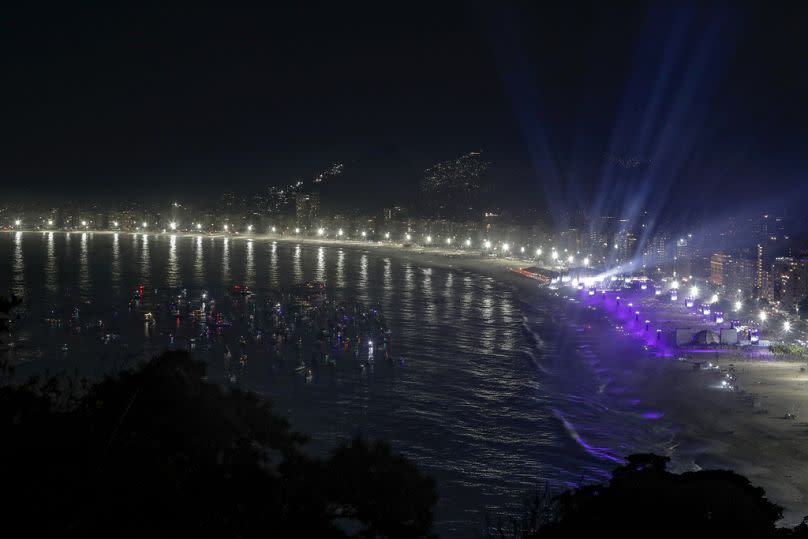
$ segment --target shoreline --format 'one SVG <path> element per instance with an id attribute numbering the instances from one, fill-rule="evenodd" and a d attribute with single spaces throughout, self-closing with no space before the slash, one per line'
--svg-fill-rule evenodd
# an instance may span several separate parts
<path id="1" fill-rule="evenodd" d="M 484 271 L 477 268 L 507 270 L 538 264 L 528 259 L 523 259 L 483 256 L 479 250 L 447 249 L 442 247 L 406 246 L 400 243 L 390 242 L 379 242 L 290 236 L 274 234 L 247 234 L 243 235 L 182 232 L 141 232 L 105 230 L 17 230 L 7 229 L 0 232 L 9 233 L 26 233 L 97 234 L 101 235 L 122 234 L 133 236 L 141 235 L 192 238 L 223 238 L 231 240 L 242 240 L 336 247 L 360 250 L 371 250 L 380 254 L 406 256 L 416 259 L 424 259 L 430 263 L 439 264 L 445 267 L 466 266 L 462 268 L 471 271 Z"/>
<path id="2" fill-rule="evenodd" d="M 693 372 L 691 363 L 668 358 L 655 359 L 635 372 L 619 374 L 627 387 L 642 393 L 644 404 L 666 411 L 665 420 L 674 425 L 675 439 L 672 465 L 680 465 L 680 470 L 709 468 L 730 469 L 748 478 L 753 485 L 763 487 L 770 499 L 784 507 L 784 517 L 780 525 L 796 525 L 808 511 L 808 472 L 803 465 L 808 459 L 808 369 L 806 363 L 788 359 L 760 359 L 719 351 L 717 359 L 709 359 L 721 369 L 734 367 L 740 391 L 723 391 L 715 387 L 719 372 Z M 481 256 L 480 252 L 421 247 L 405 247 L 400 244 L 267 235 L 243 235 L 145 232 L 150 236 L 207 237 L 332 247 L 369 251 L 382 256 L 396 256 L 420 264 L 466 271 L 497 279 L 501 284 L 515 288 L 529 301 L 551 295 L 537 283 L 510 270 L 530 265 L 529 261 Z M 621 338 L 614 331 L 614 322 L 603 309 L 595 307 L 601 322 L 598 329 L 605 338 L 599 345 L 603 363 L 612 362 L 617 370 L 620 360 L 609 349 L 614 339 Z M 575 303 L 565 301 L 563 292 L 558 299 L 562 310 L 582 317 L 589 309 L 585 302 Z M 10 230 L 6 232 L 81 234 L 117 234 L 113 231 Z M 638 365 L 645 360 L 641 340 L 627 336 L 634 341 L 621 346 L 634 351 Z M 118 234 L 137 235 L 142 232 L 117 232 Z M 786 419 L 786 414 L 793 414 L 795 419 Z M 570 290 L 568 295 L 574 298 L 575 292 Z"/>
<path id="3" fill-rule="evenodd" d="M 642 393 L 643 405 L 663 411 L 674 435 L 671 446 L 671 469 L 678 472 L 703 469 L 729 469 L 746 477 L 752 485 L 762 487 L 769 499 L 783 507 L 783 518 L 778 524 L 782 526 L 796 526 L 808 512 L 808 471 L 803 464 L 808 461 L 808 370 L 808 364 L 793 358 L 775 358 L 752 349 L 729 348 L 699 349 L 663 346 L 663 357 L 650 357 L 633 363 L 620 377 L 626 387 Z M 643 333 L 643 323 L 596 299 L 592 300 L 578 292 L 584 299 L 574 304 L 575 308 L 596 313 L 604 326 L 613 331 L 599 347 L 602 357 L 609 358 L 608 347 L 620 347 L 618 334 L 632 343 L 637 356 L 641 358 L 643 346 L 650 349 L 647 333 Z M 692 315 L 679 304 L 672 307 L 651 297 L 639 298 L 624 294 L 624 302 L 634 300 L 636 307 L 652 320 L 652 327 L 667 327 Z M 734 377 L 736 390 L 728 390 L 721 384 L 727 374 Z M 611 357 L 617 371 L 625 368 L 625 359 Z M 695 362 L 714 365 L 709 369 L 694 369 Z M 574 299 L 577 292 L 571 289 L 567 295 Z M 680 361 L 675 356 L 689 356 L 693 358 Z"/>

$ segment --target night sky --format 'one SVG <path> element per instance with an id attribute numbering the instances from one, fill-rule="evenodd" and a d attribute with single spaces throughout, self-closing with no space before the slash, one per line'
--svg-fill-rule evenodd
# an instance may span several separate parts
<path id="1" fill-rule="evenodd" d="M 695 190 L 705 198 L 733 189 L 754 199 L 756 186 L 793 188 L 805 181 L 808 114 L 808 17 L 798 4 L 672 3 L 597 2 L 552 7 L 541 1 L 513 5 L 433 2 L 357 5 L 338 3 L 292 10 L 275 7 L 263 11 L 175 10 L 5 12 L 0 30 L 3 49 L 2 122 L 5 133 L 0 164 L 5 191 L 106 196 L 159 191 L 169 194 L 220 192 L 236 185 L 245 190 L 312 178 L 332 161 L 346 162 L 346 184 L 375 193 L 411 187 L 429 164 L 480 148 L 495 163 L 490 175 L 522 202 L 623 210 L 685 199 Z"/>

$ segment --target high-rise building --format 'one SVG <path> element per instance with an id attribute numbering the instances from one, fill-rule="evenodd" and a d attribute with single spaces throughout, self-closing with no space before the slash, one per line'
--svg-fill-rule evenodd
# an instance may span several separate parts
<path id="1" fill-rule="evenodd" d="M 574 228 L 569 228 L 569 229 L 562 231 L 559 236 L 560 243 L 560 247 L 568 250 L 574 253 L 580 251 L 582 247 L 581 236 L 580 232 Z"/>
<path id="2" fill-rule="evenodd" d="M 669 260 L 668 251 L 668 236 L 664 233 L 657 233 L 651 237 L 647 243 L 643 252 L 643 265 L 650 267 L 660 267 L 668 264 Z"/>
<path id="3" fill-rule="evenodd" d="M 732 261 L 731 256 L 720 253 L 715 253 L 711 256 L 710 263 L 710 281 L 715 285 L 720 286 L 725 284 L 726 276 Z"/>
<path id="4" fill-rule="evenodd" d="M 633 260 L 634 257 L 637 253 L 637 236 L 632 232 L 626 229 L 623 229 L 615 235 L 614 244 L 616 248 L 616 261 L 620 264 L 625 264 Z"/>
<path id="5" fill-rule="evenodd" d="M 407 217 L 407 213 L 406 209 L 400 206 L 394 206 L 392 207 L 384 208 L 383 215 L 385 223 L 389 223 L 397 221 L 401 221 Z"/>
<path id="6" fill-rule="evenodd" d="M 319 213 L 319 193 L 315 192 L 313 193 L 299 193 L 295 196 L 296 222 L 298 226 L 307 227 L 312 227 Z"/>
<path id="7" fill-rule="evenodd" d="M 683 237 L 676 241 L 674 261 L 674 271 L 678 277 L 689 277 L 692 273 L 692 251 L 689 246 L 688 240 Z"/>
<path id="8" fill-rule="evenodd" d="M 779 257 L 775 259 L 773 267 L 773 285 L 774 299 L 778 301 L 785 307 L 789 308 L 798 304 L 808 296 L 808 259 L 804 259 L 789 257 Z"/>
<path id="9" fill-rule="evenodd" d="M 732 258 L 724 269 L 723 280 L 723 284 L 728 292 L 736 294 L 739 298 L 744 297 L 748 297 L 752 295 L 756 286 L 756 276 L 755 263 L 752 259 L 738 256 Z"/>
<path id="10" fill-rule="evenodd" d="M 756 271 L 755 282 L 755 295 L 758 297 L 766 297 L 766 271 L 764 259 L 765 251 L 763 243 L 758 243 L 756 247 L 756 258 L 755 267 Z"/>

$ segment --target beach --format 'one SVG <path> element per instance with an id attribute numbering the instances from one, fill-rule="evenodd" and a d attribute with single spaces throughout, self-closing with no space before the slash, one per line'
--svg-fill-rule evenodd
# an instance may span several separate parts
<path id="1" fill-rule="evenodd" d="M 511 271 L 534 262 L 490 257 L 455 249 L 408 247 L 393 244 L 260 235 L 226 237 L 235 242 L 259 242 L 318 245 L 362 251 L 404 260 L 416 268 L 445 268 L 495 280 L 516 290 L 524 306 L 550 303 L 557 314 L 553 331 L 566 334 L 580 357 L 574 359 L 564 356 L 548 362 L 551 353 L 536 351 L 538 369 L 563 376 L 574 376 L 579 364 L 597 378 L 597 413 L 556 406 L 557 416 L 572 440 L 607 466 L 616 466 L 622 458 L 634 452 L 654 452 L 670 456 L 672 470 L 729 469 L 746 476 L 753 484 L 764 488 L 771 499 L 785 508 L 783 525 L 794 525 L 808 512 L 808 448 L 805 444 L 808 426 L 803 415 L 808 413 L 808 372 L 803 372 L 804 362 L 755 357 L 733 350 L 708 351 L 699 362 L 711 362 L 718 368 L 693 370 L 693 361 L 678 361 L 679 352 L 674 349 L 664 357 L 653 357 L 646 348 L 650 339 L 644 335 L 642 325 L 646 316 L 654 319 L 655 327 L 667 327 L 692 315 L 663 304 L 651 294 L 636 304 L 644 319 L 638 323 L 626 308 L 620 313 L 570 286 L 556 292 L 540 287 L 537 282 Z M 649 435 L 630 439 L 610 429 L 597 429 L 606 413 L 619 416 L 610 425 L 624 421 L 641 424 Z M 730 367 L 735 373 L 737 390 L 731 392 L 720 385 Z M 175 234 L 179 237 L 214 237 L 209 235 Z M 115 234 L 108 231 L 86 231 L 90 234 Z"/>
<path id="2" fill-rule="evenodd" d="M 667 454 L 672 458 L 670 468 L 679 472 L 704 469 L 729 469 L 747 477 L 753 485 L 764 488 L 769 498 L 784 508 L 782 525 L 795 526 L 808 512 L 808 427 L 808 366 L 805 361 L 776 357 L 754 346 L 738 347 L 681 346 L 668 343 L 659 346 L 659 358 L 652 354 L 644 361 L 633 362 L 630 369 L 619 369 L 619 383 L 642 393 L 643 405 L 668 423 L 673 436 Z M 615 356 L 626 353 L 619 341 L 633 341 L 636 355 L 654 352 L 654 328 L 670 331 L 674 327 L 703 327 L 700 315 L 684 307 L 681 301 L 672 303 L 648 293 L 624 292 L 620 308 L 615 307 L 614 295 L 604 301 L 568 287 L 570 297 L 580 298 L 575 304 L 586 305 L 589 311 L 598 313 L 604 326 L 608 325 L 616 336 L 599 339 L 599 357 L 617 363 L 625 361 Z M 645 331 L 646 317 L 650 318 L 650 329 Z M 642 314 L 634 317 L 635 308 Z"/>

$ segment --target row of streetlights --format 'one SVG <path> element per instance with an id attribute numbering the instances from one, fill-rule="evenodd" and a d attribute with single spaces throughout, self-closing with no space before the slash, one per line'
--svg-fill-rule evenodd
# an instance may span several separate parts
<path id="1" fill-rule="evenodd" d="M 769 316 L 765 309 L 761 309 L 757 314 L 757 318 L 761 324 L 765 323 L 768 320 Z M 697 285 L 692 285 L 689 290 L 689 296 L 694 299 L 698 297 L 701 291 Z M 744 302 L 740 299 L 736 299 L 733 303 L 733 311 L 740 312 L 744 306 Z M 784 319 L 782 327 L 783 331 L 787 333 L 792 330 L 792 324 L 790 320 Z M 710 304 L 715 304 L 719 302 L 719 294 L 713 293 L 709 301 Z M 678 288 L 678 282 L 674 281 L 671 286 L 671 288 Z M 740 296 L 741 291 L 739 288 L 738 292 Z"/>
<path id="2" fill-rule="evenodd" d="M 503 252 L 510 252 L 511 246 L 509 242 L 505 242 L 500 245 Z M 485 250 L 490 250 L 492 247 L 492 242 L 487 239 L 483 241 L 482 245 Z M 554 248 L 551 253 L 551 257 L 553 261 L 559 260 L 559 253 Z M 172 231 L 176 231 L 179 225 L 176 221 L 169 222 L 169 227 Z M 317 229 L 317 236 L 323 237 L 327 231 L 321 227 Z M 431 234 L 424 237 L 426 244 L 432 244 L 433 240 Z M 448 245 L 452 245 L 455 240 L 451 237 L 447 237 L 444 242 Z M 472 240 L 468 238 L 462 243 L 467 247 L 472 247 Z M 336 233 L 339 238 L 344 236 L 344 230 L 340 227 Z M 200 232 L 204 226 L 200 223 L 196 223 L 194 228 Z M 574 263 L 574 256 L 570 254 L 566 261 L 571 264 Z M 406 233 L 404 237 L 407 242 L 411 241 L 412 237 L 410 233 Z M 541 248 L 536 248 L 536 257 L 541 256 L 543 252 Z M 583 262 L 584 267 L 589 265 L 589 257 L 584 257 Z M 147 229 L 149 225 L 147 221 L 143 221 L 141 225 L 143 229 Z M 228 232 L 230 228 L 229 224 L 223 224 L 223 231 Z M 81 220 L 81 226 L 85 228 L 89 225 L 86 220 Z M 367 232 L 362 230 L 360 234 L 363 239 L 367 238 Z M 251 224 L 247 226 L 247 232 L 252 232 L 254 227 Z M 23 223 L 18 218 L 15 222 L 15 226 L 18 227 Z M 295 234 L 300 234 L 301 229 L 297 226 L 294 230 Z M 118 228 L 119 223 L 115 220 L 112 224 L 114 228 Z M 277 230 L 275 226 L 271 226 L 271 232 L 274 234 Z M 390 239 L 390 232 L 384 234 L 385 239 Z M 525 254 L 525 247 L 521 246 L 520 253 Z M 53 220 L 49 219 L 48 226 L 53 226 Z"/>

